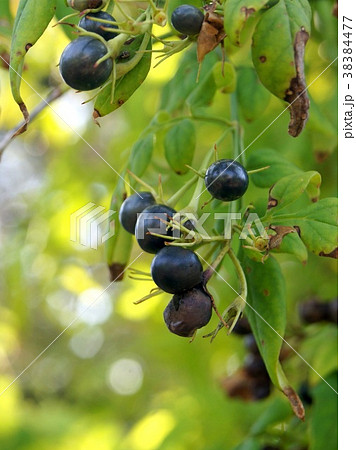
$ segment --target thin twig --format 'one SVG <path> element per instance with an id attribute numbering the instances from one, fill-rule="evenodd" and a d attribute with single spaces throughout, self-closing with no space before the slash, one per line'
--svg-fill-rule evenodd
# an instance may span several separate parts
<path id="1" fill-rule="evenodd" d="M 47 106 L 55 100 L 62 96 L 69 88 L 65 85 L 61 85 L 52 90 L 45 100 L 42 101 L 35 107 L 30 115 L 30 122 L 36 118 Z M 0 142 L 0 158 L 7 147 L 16 136 L 19 129 L 20 129 L 25 125 L 25 121 L 22 121 L 12 129 L 8 131 Z"/>

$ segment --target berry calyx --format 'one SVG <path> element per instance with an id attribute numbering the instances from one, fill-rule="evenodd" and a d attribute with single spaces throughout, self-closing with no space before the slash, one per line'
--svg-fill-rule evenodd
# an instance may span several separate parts
<path id="1" fill-rule="evenodd" d="M 212 302 L 210 296 L 205 292 L 201 286 L 198 286 L 182 294 L 175 294 L 165 309 L 163 314 L 165 323 L 170 331 L 175 334 L 184 337 L 189 337 L 193 336 L 196 330 L 206 325 L 210 321 L 212 313 Z"/>
<path id="2" fill-rule="evenodd" d="M 178 294 L 188 290 L 201 283 L 203 270 L 201 263 L 197 255 L 193 251 L 178 247 L 171 246 L 162 248 L 154 258 L 151 265 L 151 275 L 156 285 L 166 292 L 174 294 Z"/>
<path id="3" fill-rule="evenodd" d="M 144 209 L 156 203 L 153 195 L 149 192 L 139 192 L 128 197 L 123 203 L 120 209 L 119 216 L 119 220 L 124 229 L 130 233 L 135 235 L 135 227 L 137 222 L 138 216 Z"/>
<path id="4" fill-rule="evenodd" d="M 156 253 L 165 246 L 165 242 L 164 238 L 153 235 L 149 233 L 154 233 L 171 237 L 173 233 L 172 227 L 167 230 L 167 225 L 163 222 L 170 222 L 176 211 L 168 206 L 161 204 L 146 207 L 138 217 L 135 229 L 135 236 L 138 243 L 143 250 L 149 253 Z"/>
<path id="5" fill-rule="evenodd" d="M 107 41 L 117 36 L 117 34 L 103 29 L 104 28 L 118 29 L 118 26 L 116 25 L 115 18 L 111 15 L 103 11 L 98 11 L 100 12 L 86 14 L 79 22 L 79 26 L 89 32 L 95 33 L 103 37 Z M 92 18 L 114 22 L 113 24 L 109 24 L 97 21 L 91 20 Z"/>
<path id="6" fill-rule="evenodd" d="M 178 7 L 172 12 L 171 21 L 174 28 L 179 32 L 185 35 L 195 35 L 199 33 L 201 29 L 203 22 L 204 18 L 204 14 L 200 10 L 194 6 L 185 4 Z"/>
<path id="7" fill-rule="evenodd" d="M 205 184 L 208 191 L 215 198 L 224 201 L 232 201 L 242 197 L 248 188 L 249 178 L 245 168 L 239 163 L 230 159 L 222 159 L 212 164 L 208 169 L 205 176 Z"/>
<path id="8" fill-rule="evenodd" d="M 113 62 L 110 57 L 96 66 L 95 65 L 98 60 L 107 54 L 107 47 L 100 41 L 91 37 L 83 36 L 69 43 L 62 53 L 59 65 L 59 69 L 62 77 L 66 84 L 74 89 L 82 91 L 92 90 L 101 86 L 108 78 L 112 72 Z"/>

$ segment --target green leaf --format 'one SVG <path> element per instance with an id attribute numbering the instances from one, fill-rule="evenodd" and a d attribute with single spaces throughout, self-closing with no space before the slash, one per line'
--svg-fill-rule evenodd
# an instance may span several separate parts
<path id="1" fill-rule="evenodd" d="M 282 216 L 273 216 L 273 224 L 280 223 L 284 225 L 295 226 L 299 227 L 299 235 L 309 251 L 320 256 L 325 256 L 336 257 L 338 239 L 337 214 L 337 198 L 325 198 L 316 203 L 310 205 L 303 210 L 296 213 Z"/>
<path id="2" fill-rule="evenodd" d="M 258 347 L 272 381 L 277 387 L 281 388 L 278 377 L 277 371 L 277 367 L 279 363 L 279 356 L 286 325 L 285 282 L 278 263 L 273 257 L 269 257 L 264 264 L 245 259 L 245 265 L 244 269 L 246 276 L 248 287 L 248 293 L 247 304 L 245 308 L 245 312 L 251 325 Z"/>
<path id="3" fill-rule="evenodd" d="M 262 413 L 258 418 L 256 422 L 252 426 L 250 432 L 251 435 L 258 435 L 264 432 L 270 427 L 278 424 L 285 421 L 291 414 L 290 408 L 286 402 L 282 398 L 277 397 L 268 406 Z"/>
<path id="4" fill-rule="evenodd" d="M 271 255 L 263 264 L 244 258 L 244 271 L 246 275 L 248 290 L 247 305 L 246 303 L 245 311 L 253 332 L 255 339 L 269 375 L 273 384 L 287 396 L 294 412 L 298 418 L 304 420 L 304 408 L 298 396 L 290 385 L 284 373 L 281 365 L 279 361 L 279 357 L 284 335 L 286 323 L 286 305 L 285 300 L 286 290 L 284 278 L 278 263 Z"/>
<path id="5" fill-rule="evenodd" d="M 295 37 L 298 32 L 303 27 L 307 33 L 310 33 L 311 10 L 307 0 L 280 0 L 277 4 L 265 12 L 262 16 L 257 26 L 253 36 L 252 56 L 254 65 L 262 82 L 273 94 L 282 99 L 285 99 L 292 78 L 296 77 L 296 72 L 294 54 L 294 45 Z"/>
<path id="6" fill-rule="evenodd" d="M 217 88 L 213 72 L 213 67 L 210 67 L 210 70 L 203 77 L 201 73 L 199 80 L 188 97 L 186 101 L 189 107 L 193 110 L 197 108 L 209 106 L 212 102 Z"/>
<path id="7" fill-rule="evenodd" d="M 258 440 L 254 438 L 249 438 L 247 439 L 236 447 L 235 448 L 234 450 L 260 450 L 261 448 L 260 444 Z"/>
<path id="8" fill-rule="evenodd" d="M 338 430 L 337 426 L 338 404 L 338 396 L 322 379 L 317 386 L 312 390 L 313 406 L 311 410 L 310 425 L 309 431 L 310 433 L 310 450 L 323 450 L 327 449 L 334 450 L 338 449 Z M 338 383 L 337 373 L 334 373 L 325 380 L 337 391 L 337 381 Z"/>
<path id="9" fill-rule="evenodd" d="M 165 153 L 166 159 L 171 168 L 178 174 L 185 174 L 189 170 L 185 165 L 191 165 L 193 158 L 196 145 L 196 137 L 195 128 L 193 122 L 188 119 L 184 119 L 177 124 L 170 128 L 166 134 L 164 141 Z"/>
<path id="10" fill-rule="evenodd" d="M 258 17 L 258 13 L 265 7 L 269 0 L 226 0 L 224 4 L 224 28 L 228 37 L 234 45 L 240 46 L 242 40 L 241 35 L 246 28 L 248 29 L 251 23 L 254 24 Z"/>
<path id="11" fill-rule="evenodd" d="M 27 52 L 37 41 L 43 34 L 54 14 L 56 5 L 56 0 L 48 0 L 45 2 L 38 0 L 21 0 L 19 4 L 15 20 L 11 45 L 10 56 L 10 71 L 9 71 L 12 94 L 14 99 L 19 106 L 25 121 L 25 125 L 19 130 L 18 134 L 26 130 L 29 119 L 29 114 L 25 104 L 20 94 L 21 78 L 25 57 Z"/>
<path id="12" fill-rule="evenodd" d="M 1 0 L 0 5 L 0 35 L 6 36 L 8 38 L 12 37 L 11 36 L 11 31 L 13 20 L 13 18 L 10 9 L 9 0 Z M 1 46 L 2 42 L 0 45 L 0 49 L 2 47 Z"/>
<path id="13" fill-rule="evenodd" d="M 268 204 L 268 215 L 273 215 L 296 201 L 305 191 L 311 199 L 315 202 L 319 199 L 320 191 L 321 177 L 319 173 L 315 171 L 308 171 L 289 175 L 279 180 L 270 190 Z"/>
<path id="14" fill-rule="evenodd" d="M 55 17 L 59 20 L 60 20 L 64 17 L 69 15 L 74 12 L 71 8 L 67 6 L 66 2 L 62 0 L 56 0 L 56 6 Z M 77 38 L 77 35 L 72 27 L 64 24 L 65 25 L 60 25 L 56 26 L 60 28 L 66 35 L 70 40 L 73 40 Z M 66 23 L 78 24 L 78 21 L 79 15 L 77 16 L 66 19 Z"/>
<path id="15" fill-rule="evenodd" d="M 280 0 L 277 4 L 263 14 L 253 34 L 252 57 L 255 68 L 261 81 L 267 89 L 279 98 L 287 101 L 291 104 L 290 109 L 291 119 L 289 125 L 289 134 L 294 137 L 298 136 L 303 129 L 308 118 L 309 101 L 307 93 L 304 72 L 304 50 L 310 34 L 311 10 L 308 0 Z"/>
<path id="16" fill-rule="evenodd" d="M 260 117 L 266 109 L 270 100 L 270 94 L 267 90 L 261 83 L 254 68 L 246 67 L 238 68 L 236 93 L 240 110 L 243 117 L 248 123 Z"/>
<path id="17" fill-rule="evenodd" d="M 308 252 L 306 247 L 301 239 L 297 233 L 290 233 L 283 238 L 281 245 L 277 248 L 273 249 L 272 252 L 279 253 L 285 253 L 293 255 L 301 262 L 304 264 L 307 262 L 308 256 Z"/>
<path id="18" fill-rule="evenodd" d="M 213 74 L 216 87 L 219 90 L 223 93 L 231 93 L 235 91 L 236 85 L 236 72 L 234 67 L 230 62 L 225 62 L 223 65 L 221 61 L 215 63 L 213 70 Z"/>
<path id="19" fill-rule="evenodd" d="M 324 379 L 338 368 L 338 331 L 336 326 L 332 324 L 323 324 L 322 328 L 305 338 L 301 347 L 301 352 L 316 372 L 312 371 L 310 372 L 309 379 L 312 384 L 318 383 L 321 375 Z"/>
<path id="20" fill-rule="evenodd" d="M 334 151 L 337 146 L 338 140 L 337 130 L 333 124 L 321 110 L 317 104 L 310 97 L 310 115 L 306 130 L 310 132 L 313 151 L 317 161 L 322 162 Z"/>
<path id="21" fill-rule="evenodd" d="M 129 165 L 130 169 L 133 173 L 139 177 L 143 175 L 149 164 L 151 160 L 153 152 L 154 146 L 154 135 L 151 133 L 135 142 L 130 155 Z"/>
<path id="22" fill-rule="evenodd" d="M 189 96 L 211 72 L 214 65 L 218 60 L 217 52 L 210 52 L 204 59 L 201 65 L 199 82 L 197 80 L 199 65 L 196 53 L 196 47 L 194 46 L 186 51 L 185 52 L 180 62 L 179 67 L 173 78 L 166 84 L 162 92 L 161 104 L 160 108 L 172 112 L 182 107 Z"/>
<path id="23" fill-rule="evenodd" d="M 283 177 L 293 174 L 302 173 L 302 170 L 286 159 L 278 152 L 272 149 L 265 148 L 267 149 L 259 149 L 253 152 L 249 157 L 247 161 L 247 170 L 252 170 L 268 166 L 270 167 L 266 170 L 250 175 L 250 178 L 257 187 L 264 188 L 270 187 L 276 183 Z"/>
<path id="24" fill-rule="evenodd" d="M 126 67 L 131 69 L 116 81 L 114 91 L 114 97 L 112 102 L 112 82 L 106 85 L 99 93 L 95 102 L 93 115 L 94 119 L 105 116 L 119 108 L 129 99 L 145 80 L 149 72 L 151 65 L 151 52 L 138 53 L 129 61 L 125 63 L 121 63 L 117 64 L 117 71 L 127 70 L 124 68 Z M 151 40 L 147 34 L 142 43 L 140 50 L 151 50 Z"/>

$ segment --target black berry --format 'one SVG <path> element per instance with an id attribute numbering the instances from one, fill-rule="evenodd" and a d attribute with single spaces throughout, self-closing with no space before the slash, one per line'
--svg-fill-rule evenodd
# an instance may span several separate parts
<path id="1" fill-rule="evenodd" d="M 244 362 L 244 368 L 247 374 L 252 377 L 256 378 L 257 377 L 263 377 L 269 379 L 267 371 L 264 363 L 262 359 L 259 355 L 252 354 L 248 354 Z"/>
<path id="2" fill-rule="evenodd" d="M 109 31 L 103 30 L 103 28 L 119 29 L 115 23 L 115 18 L 111 15 L 103 11 L 100 11 L 95 13 L 90 13 L 84 16 L 79 22 L 79 26 L 87 31 L 95 33 L 103 37 L 107 41 L 117 36 L 117 34 Z M 99 19 L 114 22 L 114 24 L 110 24 L 104 23 L 97 21 L 91 20 L 91 18 Z"/>
<path id="3" fill-rule="evenodd" d="M 150 231 L 160 235 L 173 236 L 172 228 L 166 229 L 166 225 L 161 220 L 169 222 L 177 211 L 165 205 L 159 204 L 150 206 L 144 209 L 138 218 L 135 229 L 135 236 L 140 247 L 145 251 L 149 253 L 156 253 L 165 246 L 165 242 L 164 238 L 155 236 L 149 233 Z"/>
<path id="4" fill-rule="evenodd" d="M 194 6 L 190 5 L 181 5 L 174 10 L 171 17 L 171 21 L 174 28 L 179 32 L 185 35 L 195 35 L 199 33 L 201 29 L 204 18 L 204 14 L 200 10 Z"/>
<path id="5" fill-rule="evenodd" d="M 232 201 L 242 197 L 248 188 L 249 180 L 248 174 L 243 166 L 234 160 L 226 159 L 222 159 L 212 164 L 208 169 L 205 176 L 205 184 L 208 191 L 215 198 L 224 201 Z"/>
<path id="6" fill-rule="evenodd" d="M 259 355 L 260 353 L 255 339 L 252 333 L 247 335 L 244 338 L 244 343 L 245 347 L 248 351 L 249 352 L 255 355 Z"/>
<path id="7" fill-rule="evenodd" d="M 124 229 L 130 233 L 135 235 L 135 228 L 138 216 L 144 209 L 150 206 L 155 204 L 155 200 L 150 192 L 139 192 L 128 197 L 123 203 L 120 209 L 119 216 L 119 220 Z"/>
<path id="8" fill-rule="evenodd" d="M 315 323 L 322 321 L 327 321 L 329 318 L 329 307 L 328 303 L 318 301 L 317 299 L 311 299 L 299 305 L 299 314 L 303 322 L 310 324 Z"/>
<path id="9" fill-rule="evenodd" d="M 164 320 L 169 330 L 175 334 L 184 337 L 191 337 L 196 330 L 206 325 L 210 320 L 212 313 L 212 302 L 210 296 L 200 287 L 196 287 L 182 294 L 175 294 L 164 311 Z"/>
<path id="10" fill-rule="evenodd" d="M 234 327 L 232 331 L 232 333 L 239 335 L 248 335 L 253 332 L 252 331 L 249 323 L 246 317 L 244 316 L 240 318 Z"/>
<path id="11" fill-rule="evenodd" d="M 199 284 L 201 281 L 203 269 L 200 261 L 198 257 L 193 251 L 179 247 L 169 246 L 171 247 L 166 247 L 159 251 L 152 261 L 151 270 L 151 274 L 154 281 L 158 286 L 166 292 L 174 294 L 178 294 L 188 290 Z"/>
<path id="12" fill-rule="evenodd" d="M 107 48 L 103 43 L 96 39 L 86 36 L 82 36 L 68 44 L 64 50 L 61 57 L 59 66 L 60 72 L 65 82 L 74 89 L 83 91 L 90 90 L 100 87 L 108 78 L 112 72 L 113 64 L 111 57 L 107 59 L 95 67 L 96 62 L 107 53 Z"/>
<path id="13" fill-rule="evenodd" d="M 102 4 L 102 0 L 67 0 L 67 5 L 72 8 L 79 11 L 83 11 L 87 9 L 95 9 L 101 6 Z"/>

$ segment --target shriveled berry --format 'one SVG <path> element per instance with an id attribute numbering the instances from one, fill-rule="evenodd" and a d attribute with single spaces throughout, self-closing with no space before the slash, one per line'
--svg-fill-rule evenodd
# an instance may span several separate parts
<path id="1" fill-rule="evenodd" d="M 222 159 L 212 164 L 208 169 L 205 176 L 205 185 L 210 194 L 216 199 L 224 201 L 232 201 L 242 197 L 248 188 L 249 180 L 248 174 L 243 166 L 234 160 L 228 159 Z"/>
<path id="2" fill-rule="evenodd" d="M 149 233 L 151 232 L 167 236 L 172 236 L 173 232 L 171 228 L 167 229 L 167 225 L 163 222 L 169 222 L 177 211 L 165 205 L 157 204 L 145 208 L 139 216 L 135 228 L 135 236 L 140 247 L 145 251 L 149 253 L 156 253 L 165 246 L 165 238 L 155 236 Z"/>
<path id="3" fill-rule="evenodd" d="M 206 325 L 210 320 L 212 313 L 212 302 L 210 297 L 200 286 L 192 289 L 182 294 L 175 294 L 164 310 L 164 320 L 169 330 L 173 333 L 183 337 L 191 337 L 196 330 Z"/>
<path id="4" fill-rule="evenodd" d="M 113 64 L 111 57 L 105 60 L 95 67 L 95 63 L 107 53 L 107 48 L 102 42 L 94 38 L 86 36 L 82 36 L 77 39 L 70 42 L 64 50 L 60 59 L 59 68 L 63 79 L 68 85 L 74 89 L 84 91 L 91 90 L 100 87 L 108 78 L 112 72 Z"/>
<path id="5" fill-rule="evenodd" d="M 123 203 L 120 209 L 119 216 L 119 220 L 124 229 L 130 233 L 135 235 L 135 227 L 137 222 L 138 216 L 144 209 L 156 203 L 153 195 L 149 192 L 138 192 L 128 197 Z"/>
<path id="6" fill-rule="evenodd" d="M 87 9 L 95 9 L 101 6 L 102 4 L 102 0 L 67 0 L 67 5 L 72 8 L 79 11 L 83 11 Z"/>
<path id="7" fill-rule="evenodd" d="M 201 282 L 203 270 L 201 263 L 197 255 L 193 251 L 180 247 L 171 246 L 162 248 L 154 258 L 151 265 L 151 274 L 154 281 L 158 286 L 166 292 L 174 294 L 178 294 L 188 290 L 199 284 Z"/>
<path id="8" fill-rule="evenodd" d="M 98 11 L 100 12 L 86 14 L 79 22 L 79 26 L 89 32 L 95 33 L 103 37 L 107 41 L 118 35 L 113 32 L 107 31 L 102 28 L 119 29 L 115 22 L 115 18 L 108 13 L 103 11 Z M 92 18 L 114 22 L 113 24 L 109 24 L 97 21 L 91 20 Z"/>
<path id="9" fill-rule="evenodd" d="M 195 35 L 199 33 L 201 29 L 204 19 L 204 15 L 199 9 L 192 5 L 185 5 L 178 6 L 173 12 L 171 17 L 171 21 L 174 28 L 179 32 L 185 35 Z"/>

